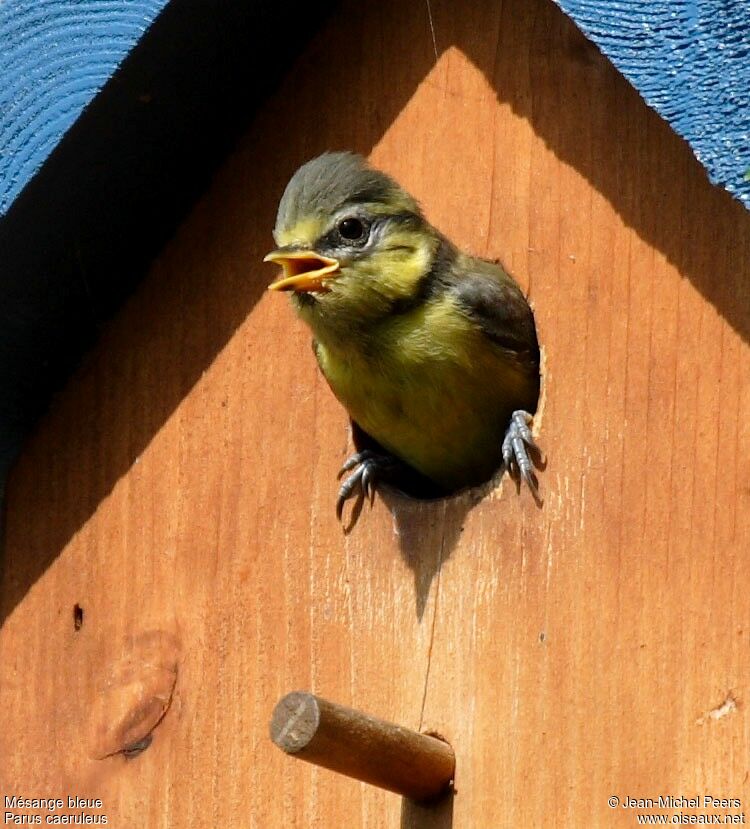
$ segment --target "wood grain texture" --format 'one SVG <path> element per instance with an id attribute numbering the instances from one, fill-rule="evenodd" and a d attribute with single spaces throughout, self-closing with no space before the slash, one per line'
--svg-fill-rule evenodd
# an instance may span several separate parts
<path id="1" fill-rule="evenodd" d="M 0 792 L 100 796 L 112 825 L 127 827 L 418 827 L 635 826 L 634 812 L 609 809 L 607 797 L 709 794 L 748 801 L 749 547 L 750 353 L 750 215 L 725 192 L 711 187 L 693 156 L 554 5 L 543 0 L 431 2 L 439 57 L 435 62 L 425 6 L 347 3 L 300 59 L 204 197 L 31 440 L 9 483 L 0 644 Z M 351 447 L 346 418 L 316 370 L 307 332 L 281 297 L 263 293 L 273 273 L 261 266 L 282 187 L 298 164 L 327 147 L 366 151 L 421 200 L 429 217 L 466 250 L 503 260 L 531 295 L 544 351 L 544 391 L 537 431 L 550 461 L 540 478 L 544 507 L 506 481 L 475 497 L 423 504 L 385 495 L 347 537 L 334 520 L 335 473 Z M 449 740 L 457 757 L 456 798 L 437 812 L 414 807 L 395 796 L 287 759 L 268 739 L 267 724 L 276 699 L 296 686 L 416 730 L 434 730 Z M 149 747 L 129 759 L 123 705 L 151 725 L 175 665 L 176 681 Z M 101 688 L 121 682 L 110 730 L 102 726 Z M 122 748 L 101 760 L 92 756 L 92 733 Z M 84 609 L 83 624 L 75 631 L 74 605 Z"/>

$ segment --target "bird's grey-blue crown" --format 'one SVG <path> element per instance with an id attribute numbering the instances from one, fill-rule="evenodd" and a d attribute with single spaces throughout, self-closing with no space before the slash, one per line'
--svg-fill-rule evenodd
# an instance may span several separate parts
<path id="1" fill-rule="evenodd" d="M 302 165 L 290 180 L 279 204 L 276 223 L 276 232 L 293 228 L 301 219 L 317 215 L 328 217 L 346 204 L 374 202 L 388 202 L 394 192 L 401 192 L 398 184 L 382 172 L 369 168 L 362 156 L 349 152 L 327 152 Z"/>

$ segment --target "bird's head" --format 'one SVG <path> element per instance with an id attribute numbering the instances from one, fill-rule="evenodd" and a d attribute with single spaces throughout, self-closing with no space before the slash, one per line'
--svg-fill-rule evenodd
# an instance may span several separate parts
<path id="1" fill-rule="evenodd" d="M 325 153 L 300 167 L 288 184 L 279 205 L 274 237 L 278 247 L 263 260 L 282 265 L 283 275 L 268 288 L 274 291 L 291 291 L 296 309 L 319 336 L 334 329 L 355 331 L 391 314 L 395 305 L 402 304 L 418 293 L 421 282 L 427 275 L 439 243 L 439 235 L 425 220 L 417 202 L 387 175 L 368 167 L 363 158 L 348 152 Z"/>

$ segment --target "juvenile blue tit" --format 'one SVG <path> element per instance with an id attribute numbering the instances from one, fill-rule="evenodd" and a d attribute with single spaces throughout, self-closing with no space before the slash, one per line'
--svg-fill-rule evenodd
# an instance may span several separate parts
<path id="1" fill-rule="evenodd" d="M 464 254 L 426 220 L 417 202 L 390 177 L 369 167 L 364 159 L 349 152 L 326 153 L 304 164 L 291 178 L 280 202 L 273 236 L 278 247 L 263 260 L 282 265 L 283 274 L 268 290 L 290 292 L 294 309 L 312 330 L 314 351 L 322 373 L 355 424 L 384 450 L 356 452 L 343 466 L 341 474 L 350 473 L 341 486 L 335 508 L 339 518 L 349 497 L 373 498 L 377 483 L 398 480 L 399 467 L 408 466 L 433 484 L 436 492 L 447 493 L 487 481 L 502 465 L 522 477 L 538 500 L 537 483 L 527 448 L 536 449 L 529 427 L 539 394 L 539 350 L 532 312 L 517 284 L 500 265 Z"/>

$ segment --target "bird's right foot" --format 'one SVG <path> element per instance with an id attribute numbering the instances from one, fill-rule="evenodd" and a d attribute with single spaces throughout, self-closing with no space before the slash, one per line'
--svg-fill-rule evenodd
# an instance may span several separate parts
<path id="1" fill-rule="evenodd" d="M 540 452 L 529 427 L 532 420 L 532 415 L 524 410 L 517 410 L 513 412 L 502 446 L 503 463 L 510 474 L 517 474 L 526 482 L 536 501 L 540 501 L 538 483 L 531 460 L 528 453 L 528 449 Z"/>

